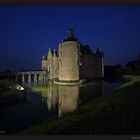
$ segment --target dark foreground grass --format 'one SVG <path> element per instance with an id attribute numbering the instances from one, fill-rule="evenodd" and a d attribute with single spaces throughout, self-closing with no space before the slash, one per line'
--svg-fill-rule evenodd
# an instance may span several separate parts
<path id="1" fill-rule="evenodd" d="M 117 89 L 113 90 L 108 96 L 104 96 L 100 97 L 86 105 L 81 107 L 73 112 L 68 113 L 64 114 L 65 115 L 60 118 L 55 118 L 45 122 L 41 125 L 36 127 L 30 128 L 19 134 L 140 134 L 140 79 L 139 77 L 135 77 L 135 79 L 128 84 L 126 84 Z"/>

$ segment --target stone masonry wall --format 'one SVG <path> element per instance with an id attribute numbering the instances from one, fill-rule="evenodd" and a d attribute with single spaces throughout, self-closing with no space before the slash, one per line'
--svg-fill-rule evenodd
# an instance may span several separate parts
<path id="1" fill-rule="evenodd" d="M 58 66 L 58 58 L 59 57 L 55 56 L 53 58 L 53 76 L 51 77 L 56 78 L 58 78 L 59 67 Z"/>
<path id="2" fill-rule="evenodd" d="M 78 57 L 79 47 L 77 42 L 75 41 L 67 41 L 69 42 L 64 42 L 59 45 L 59 80 L 72 81 L 70 80 L 76 81 L 74 80 L 79 80 L 79 72 Z"/>
<path id="3" fill-rule="evenodd" d="M 48 79 L 52 79 L 53 77 L 53 57 L 51 51 L 49 51 L 48 54 L 47 58 L 48 62 L 47 70 L 48 72 Z"/>

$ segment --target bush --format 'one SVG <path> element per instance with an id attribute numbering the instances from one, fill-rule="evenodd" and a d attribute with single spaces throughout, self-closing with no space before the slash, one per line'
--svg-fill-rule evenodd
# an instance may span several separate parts
<path id="1" fill-rule="evenodd" d="M 12 89 L 14 86 L 14 82 L 6 79 L 2 79 L 4 80 L 0 80 L 0 88 L 1 90 L 5 90 Z"/>

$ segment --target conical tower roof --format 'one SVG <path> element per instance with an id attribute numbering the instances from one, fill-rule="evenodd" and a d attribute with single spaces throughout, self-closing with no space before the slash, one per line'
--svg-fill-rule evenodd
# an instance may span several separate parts
<path id="1" fill-rule="evenodd" d="M 104 55 L 103 51 L 100 50 L 98 46 L 95 54 L 95 55 L 104 57 Z"/>
<path id="2" fill-rule="evenodd" d="M 66 37 L 63 41 L 63 42 L 68 41 L 77 41 L 77 40 L 74 36 L 72 28 L 70 28 L 72 27 L 68 28 Z"/>

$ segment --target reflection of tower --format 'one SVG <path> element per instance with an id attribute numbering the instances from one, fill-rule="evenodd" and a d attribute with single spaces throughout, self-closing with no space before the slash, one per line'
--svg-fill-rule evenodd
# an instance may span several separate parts
<path id="1" fill-rule="evenodd" d="M 62 114 L 68 112 L 72 111 L 76 109 L 78 104 L 79 90 L 79 86 L 59 86 L 59 116 L 62 116 Z"/>
<path id="2" fill-rule="evenodd" d="M 52 87 L 50 86 L 48 86 L 48 90 L 47 99 L 48 110 L 50 111 L 52 107 Z"/>
<path id="3" fill-rule="evenodd" d="M 52 97 L 53 101 L 52 104 L 53 102 L 53 106 L 52 106 L 54 111 L 56 111 L 56 108 L 58 104 L 58 97 L 59 99 L 58 95 L 59 97 L 58 92 L 58 86 L 57 85 L 53 85 L 53 91 L 52 89 L 53 93 L 53 99 Z"/>
<path id="4" fill-rule="evenodd" d="M 104 81 L 102 80 L 99 81 L 91 82 L 86 84 L 86 86 L 65 86 L 55 85 L 50 83 L 48 86 L 46 93 L 45 92 L 43 93 L 42 94 L 43 97 L 47 97 L 43 99 L 47 100 L 46 102 L 48 107 L 48 111 L 50 111 L 54 113 L 58 113 L 58 116 L 61 117 L 64 113 L 74 111 L 80 105 L 82 105 L 87 103 L 94 99 L 103 95 L 104 93 Z"/>
<path id="5" fill-rule="evenodd" d="M 47 100 L 48 109 L 50 112 L 52 108 L 53 108 L 55 112 L 55 108 L 58 103 L 58 86 L 54 85 L 48 85 L 48 89 Z"/>
<path id="6" fill-rule="evenodd" d="M 58 109 L 58 115 L 61 116 L 63 115 L 61 114 L 72 111 L 76 109 L 78 105 L 79 91 L 79 86 L 67 86 L 53 85 L 49 84 L 51 85 L 48 85 L 47 102 L 49 112 L 50 111 L 53 109 L 55 111 L 57 111 L 56 108 L 57 106 L 59 110 Z"/>

